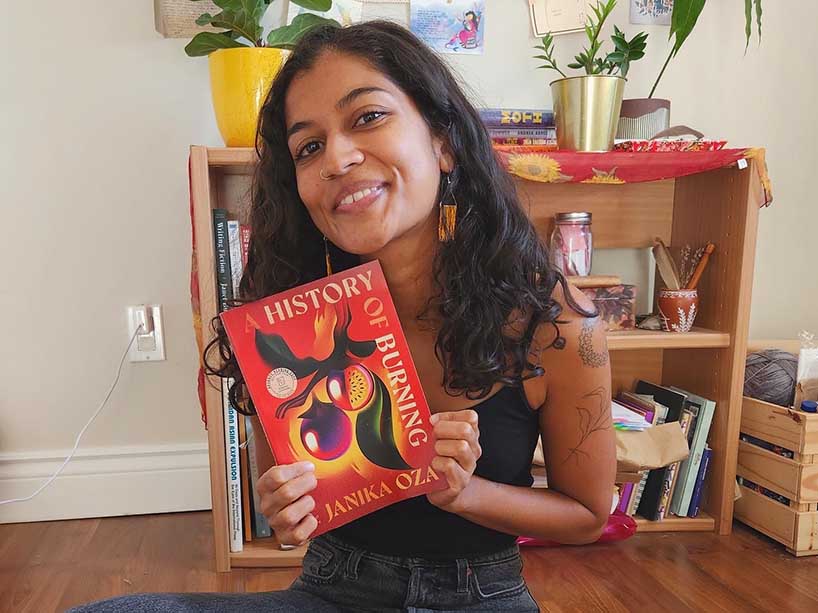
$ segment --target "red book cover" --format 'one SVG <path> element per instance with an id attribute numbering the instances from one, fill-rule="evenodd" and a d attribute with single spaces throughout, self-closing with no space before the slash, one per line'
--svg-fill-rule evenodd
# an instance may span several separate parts
<path id="1" fill-rule="evenodd" d="M 398 501 L 448 487 L 445 479 L 429 466 L 435 455 L 429 409 L 379 263 L 374 261 L 224 312 L 220 315 L 277 464 L 288 464 L 305 460 L 313 462 L 318 485 L 311 493 L 317 504 L 313 513 L 318 521 L 313 537 Z"/>

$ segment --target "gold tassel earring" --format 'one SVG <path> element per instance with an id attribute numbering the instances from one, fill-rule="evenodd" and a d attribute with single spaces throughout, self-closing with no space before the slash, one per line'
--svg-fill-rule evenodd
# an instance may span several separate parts
<path id="1" fill-rule="evenodd" d="M 439 205 L 439 225 L 438 227 L 439 241 L 443 242 L 447 242 L 453 239 L 456 225 L 457 204 L 451 186 L 451 180 L 450 175 L 447 175 L 447 185 L 442 199 Z M 447 195 L 451 197 L 452 203 L 446 203 Z"/>
<path id="2" fill-rule="evenodd" d="M 328 244 L 328 240 L 326 236 L 324 236 L 324 242 L 325 256 L 326 268 L 327 276 L 331 276 L 333 273 L 331 264 L 329 251 Z"/>

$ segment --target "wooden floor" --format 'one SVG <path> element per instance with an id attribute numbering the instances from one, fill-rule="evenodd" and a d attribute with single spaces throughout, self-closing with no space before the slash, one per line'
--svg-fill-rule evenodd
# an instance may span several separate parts
<path id="1" fill-rule="evenodd" d="M 690 611 L 818 611 L 818 557 L 794 558 L 774 542 L 736 522 L 733 535 L 727 538 L 703 533 L 643 534 L 616 544 L 541 549 L 524 547 L 524 575 L 543 612 Z M 211 515 L 205 512 L 160 515 L 6 525 L 0 526 L 0 612 L 29 613 L 59 612 L 80 603 L 125 593 L 151 591 L 263 591 L 284 588 L 296 577 L 298 570 L 237 570 L 227 574 L 213 571 Z"/>

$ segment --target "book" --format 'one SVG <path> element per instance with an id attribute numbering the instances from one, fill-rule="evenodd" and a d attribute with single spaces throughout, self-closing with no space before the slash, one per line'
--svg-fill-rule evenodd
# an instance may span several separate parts
<path id="1" fill-rule="evenodd" d="M 687 395 L 687 406 L 696 410 L 698 417 L 695 422 L 692 434 L 689 438 L 690 456 L 681 463 L 680 470 L 681 488 L 677 489 L 671 503 L 671 511 L 682 516 L 686 515 L 686 511 L 689 507 L 695 486 L 704 451 L 715 411 L 716 405 L 715 401 L 707 399 L 675 387 L 671 388 Z"/>
<path id="2" fill-rule="evenodd" d="M 707 475 L 708 469 L 712 455 L 712 449 L 708 445 L 703 452 L 701 463 L 698 475 L 696 481 L 690 504 L 686 514 L 689 517 L 697 517 L 699 513 L 704 483 Z"/>
<path id="3" fill-rule="evenodd" d="M 222 410 L 224 422 L 225 450 L 227 477 L 227 498 L 230 552 L 243 552 L 243 524 L 241 479 L 238 440 L 239 436 L 236 409 L 229 403 L 228 388 L 232 383 L 232 379 L 222 380 Z M 228 309 L 228 301 L 233 298 L 233 271 L 230 258 L 231 248 L 229 237 L 229 225 L 226 209 L 217 208 L 212 210 L 214 236 L 215 270 L 218 289 L 218 308 L 220 312 Z"/>
<path id="4" fill-rule="evenodd" d="M 650 470 L 645 485 L 637 512 L 641 516 L 654 521 L 659 520 L 659 509 L 663 492 L 663 487 L 669 466 Z M 686 396 L 671 389 L 642 380 L 638 380 L 635 387 L 635 393 L 651 395 L 658 402 L 668 408 L 666 422 L 678 422 L 682 414 Z"/>
<path id="5" fill-rule="evenodd" d="M 659 505 L 658 510 L 658 520 L 661 521 L 667 516 L 670 511 L 670 504 L 678 482 L 679 468 L 682 461 L 677 461 L 668 466 L 666 473 Z M 684 408 L 679 421 L 682 432 L 686 434 L 690 429 L 692 422 L 692 412 Z"/>
<path id="6" fill-rule="evenodd" d="M 241 499 L 243 524 L 244 542 L 252 542 L 252 523 L 250 493 L 249 456 L 247 442 L 247 438 L 246 419 L 244 415 L 237 414 L 239 460 L 241 489 L 242 498 Z"/>
<path id="7" fill-rule="evenodd" d="M 435 455 L 429 409 L 379 262 L 373 261 L 223 312 L 220 316 L 277 465 L 306 461 L 313 462 L 318 485 L 312 492 L 318 526 L 311 536 L 319 535 L 400 500 L 447 488 L 446 477 L 437 474 L 430 464 Z"/>
<path id="8" fill-rule="evenodd" d="M 229 401 L 228 392 L 234 381 L 230 378 L 222 379 L 222 399 L 224 414 L 225 452 L 227 476 L 227 507 L 229 526 L 229 540 L 231 552 L 243 552 L 243 525 L 241 479 L 239 460 L 239 452 L 237 412 Z"/>
<path id="9" fill-rule="evenodd" d="M 215 255 L 216 277 L 218 288 L 218 301 L 219 311 L 226 310 L 228 301 L 233 298 L 232 285 L 232 278 L 228 232 L 227 213 L 226 209 L 212 209 L 215 243 Z"/>
<path id="10" fill-rule="evenodd" d="M 245 425 L 247 440 L 249 487 L 251 494 L 250 503 L 251 507 L 252 527 L 253 538 L 263 538 L 270 537 L 272 533 L 271 528 L 266 518 L 262 513 L 260 509 L 260 498 L 256 486 L 261 475 L 256 453 L 256 438 L 252 420 L 246 418 Z"/>
<path id="11" fill-rule="evenodd" d="M 494 128 L 489 127 L 487 130 L 490 137 L 495 138 L 518 138 L 522 137 L 546 139 L 556 141 L 556 130 L 552 128 Z"/>
<path id="12" fill-rule="evenodd" d="M 517 127 L 534 128 L 553 128 L 555 124 L 554 114 L 552 110 L 538 109 L 510 108 L 479 108 L 478 112 L 482 122 L 487 128 L 513 128 Z"/>

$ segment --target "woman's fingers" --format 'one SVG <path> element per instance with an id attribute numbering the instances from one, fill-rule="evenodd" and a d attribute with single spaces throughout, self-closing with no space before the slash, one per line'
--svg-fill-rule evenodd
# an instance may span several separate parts
<path id="1" fill-rule="evenodd" d="M 435 451 L 438 456 L 443 456 L 455 459 L 460 466 L 469 473 L 473 473 L 476 467 L 476 462 L 479 456 L 475 453 L 471 443 L 465 440 L 452 440 L 438 439 L 435 443 Z"/>

